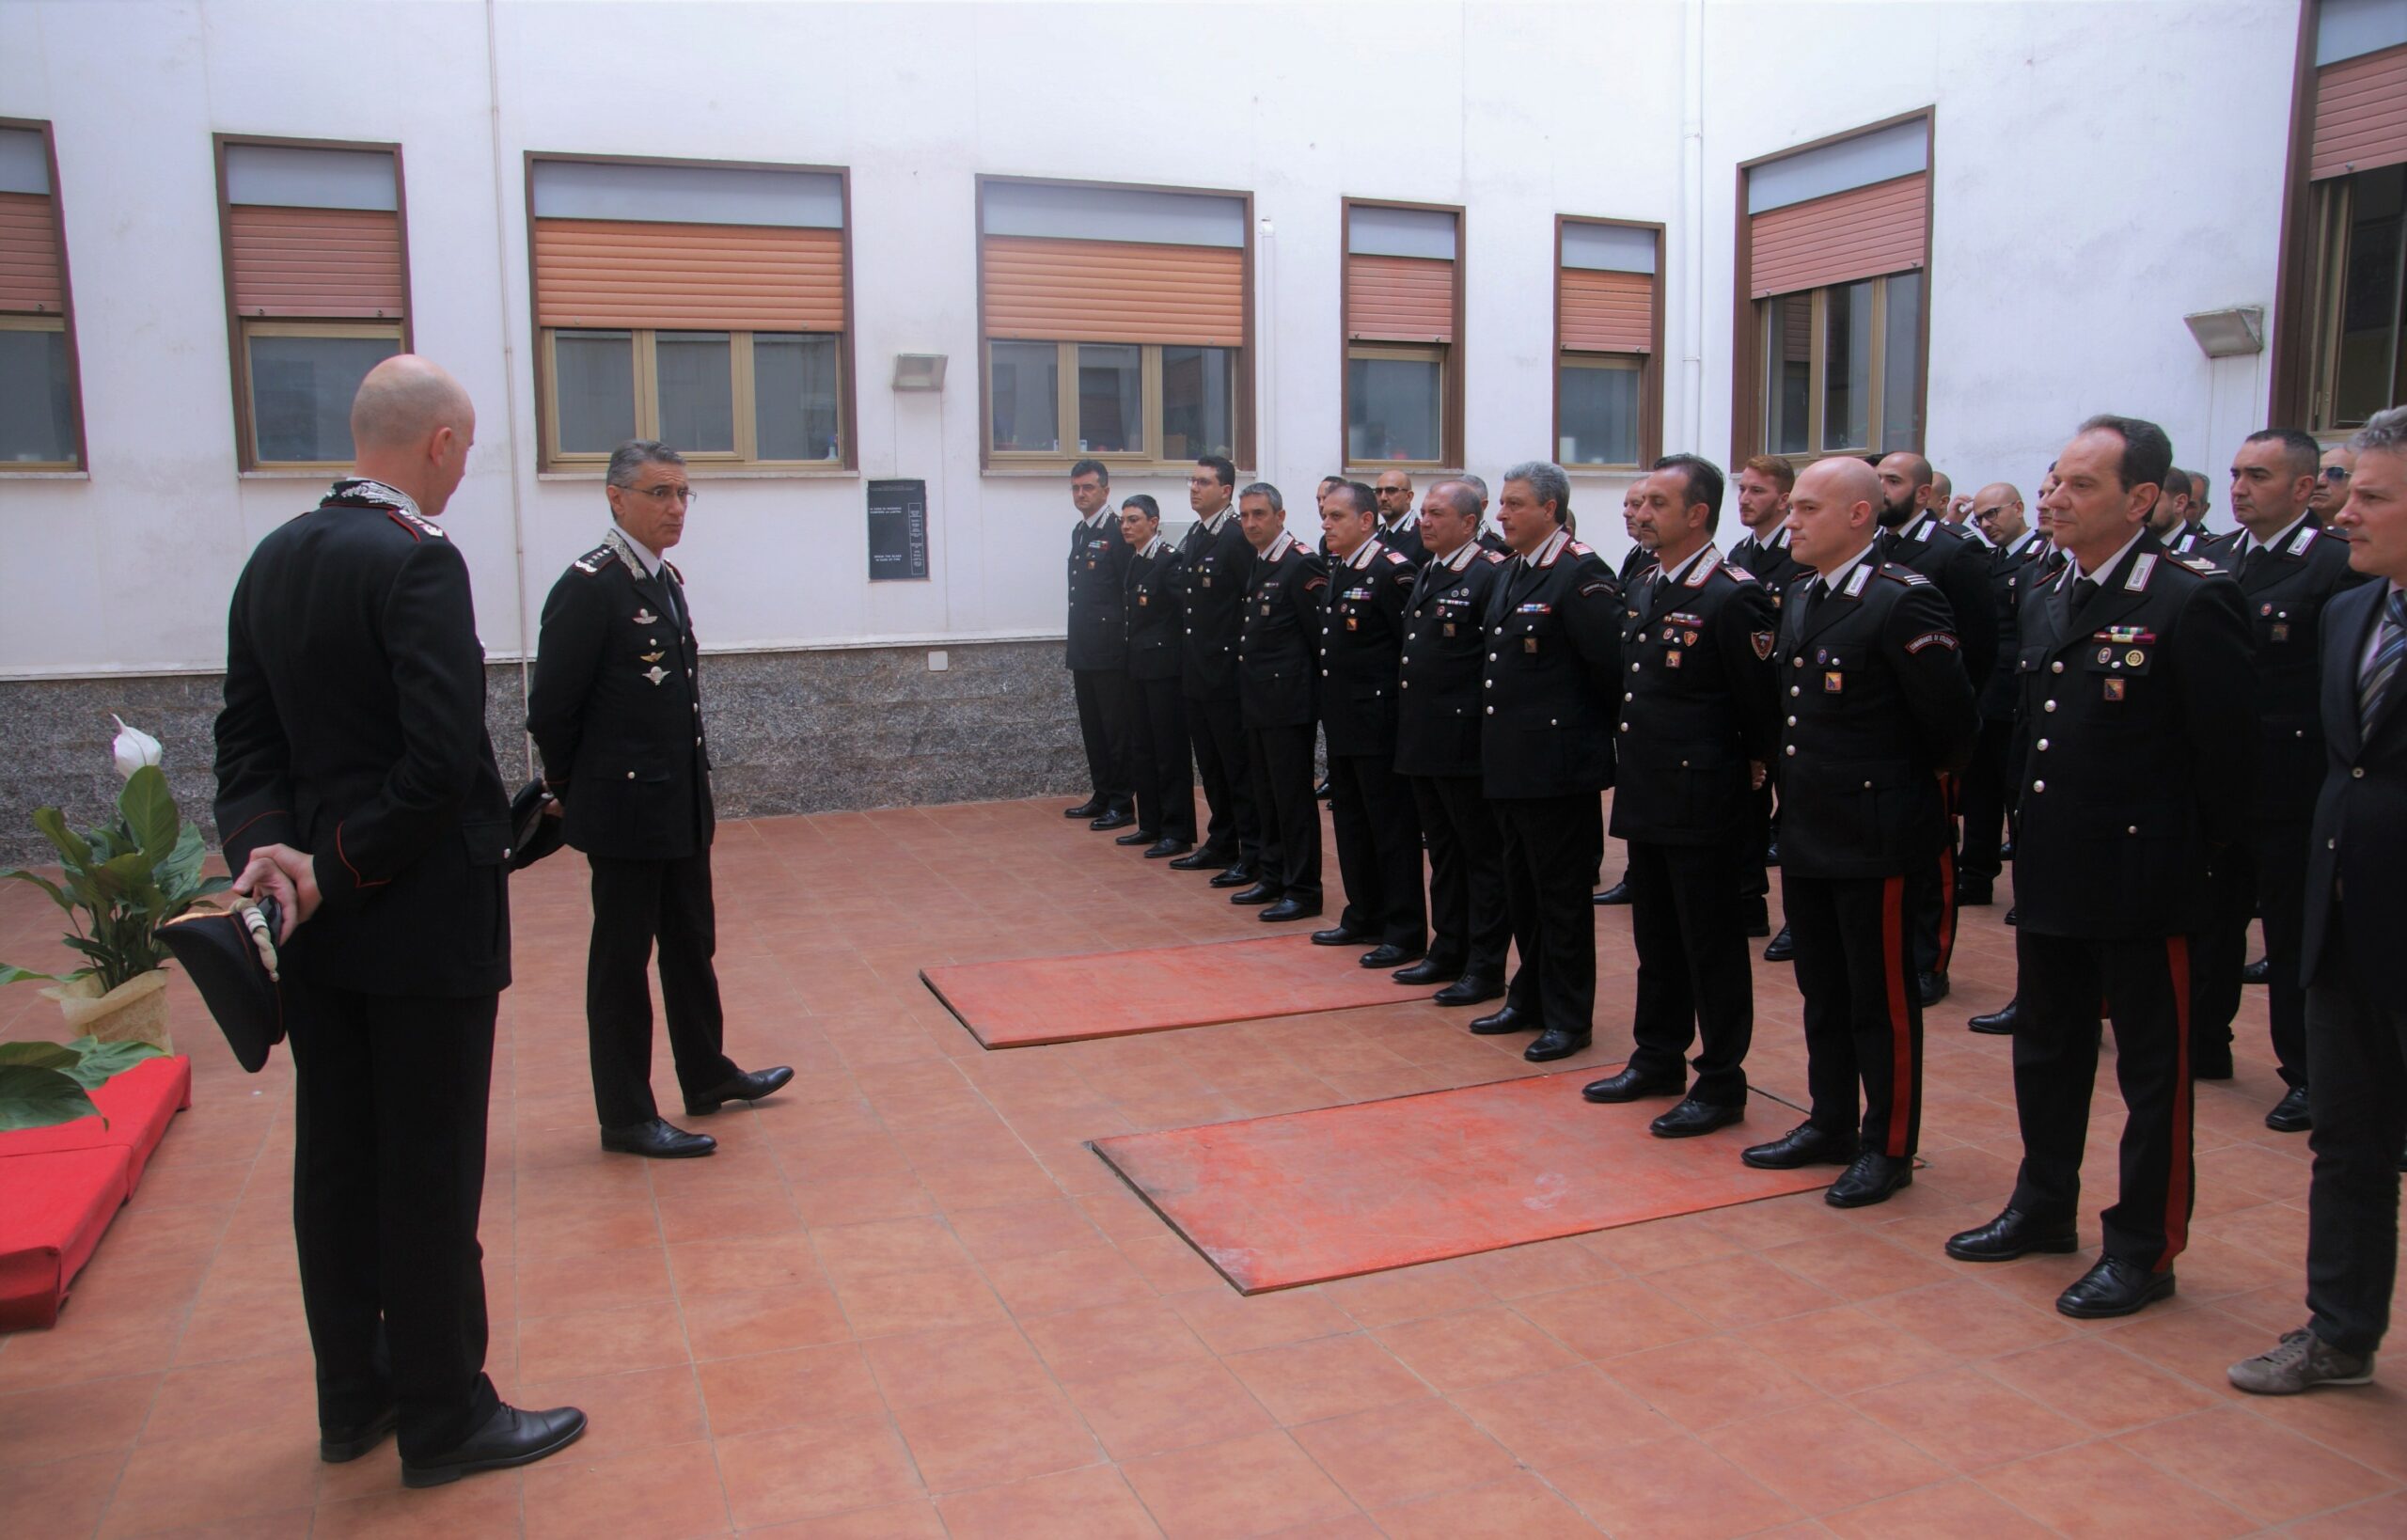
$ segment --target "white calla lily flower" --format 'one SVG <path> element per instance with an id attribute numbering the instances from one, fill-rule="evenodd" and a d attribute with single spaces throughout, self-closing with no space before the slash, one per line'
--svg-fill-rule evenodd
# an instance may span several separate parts
<path id="1" fill-rule="evenodd" d="M 117 773 L 124 779 L 130 779 L 137 770 L 147 765 L 160 765 L 164 760 L 161 743 L 147 733 L 129 726 L 113 715 L 119 731 L 112 745 Z"/>

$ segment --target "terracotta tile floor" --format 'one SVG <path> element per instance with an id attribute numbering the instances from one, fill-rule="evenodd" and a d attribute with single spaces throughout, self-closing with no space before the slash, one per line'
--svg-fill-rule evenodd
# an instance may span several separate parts
<path id="1" fill-rule="evenodd" d="M 350 1467 L 320 1466 L 289 1227 L 290 1073 L 242 1076 L 181 982 L 176 1009 L 197 1091 L 53 1330 L 0 1338 L 0 1534 L 680 1536 L 758 1531 L 849 1536 L 1814 1534 L 2407 1534 L 2407 1369 L 2370 1388 L 2272 1403 L 2238 1398 L 2221 1371 L 2299 1322 L 2306 1147 L 2258 1121 L 2275 1096 L 2259 990 L 2243 1008 L 2240 1077 L 2199 1093 L 2199 1214 L 2177 1303 L 2120 1324 L 2076 1325 L 2048 1308 L 2086 1256 L 1976 1269 L 1946 1262 L 1939 1240 L 2000 1205 L 2017 1155 L 2006 1043 L 1960 1029 L 2010 993 L 2011 938 L 1998 907 L 1968 912 L 1951 998 L 1931 1014 L 1926 1170 L 1892 1204 L 1845 1215 L 1807 1194 L 1282 1294 L 1239 1298 L 1082 1146 L 1095 1136 L 1285 1111 L 1526 1074 L 1518 1040 L 1471 1039 L 1461 1013 L 1405 1005 L 985 1054 L 917 982 L 921 965 L 1262 935 L 1251 913 L 1072 823 L 1048 800 L 728 824 L 716 853 L 732 1050 L 745 1064 L 794 1063 L 791 1093 L 708 1124 L 722 1150 L 708 1162 L 650 1166 L 596 1150 L 581 1028 L 584 873 L 572 855 L 517 878 L 517 985 L 504 998 L 484 1228 L 495 1378 L 514 1400 L 587 1406 L 591 1434 L 554 1461 L 418 1494 L 401 1490 L 391 1446 Z M 1757 1084 L 1792 1099 L 1802 1090 L 1798 1005 L 1786 967 L 1757 963 Z M 1627 910 L 1598 911 L 1601 1064 L 1622 1057 L 1631 964 Z M 0 955 L 35 964 L 54 944 L 51 910 L 15 886 L 0 893 Z M 55 1035 L 53 1008 L 24 988 L 0 994 L 0 1037 Z M 2119 1113 L 2109 1102 L 2093 1129 L 2091 1171 L 2104 1190 Z M 1763 1097 L 1749 1123 L 1769 1137 L 1795 1115 Z"/>

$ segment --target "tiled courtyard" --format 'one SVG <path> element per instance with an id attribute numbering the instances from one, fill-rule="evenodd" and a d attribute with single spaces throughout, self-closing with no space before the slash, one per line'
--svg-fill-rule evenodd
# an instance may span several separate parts
<path id="1" fill-rule="evenodd" d="M 179 1047 L 195 1057 L 195 1093 L 53 1329 L 0 1337 L 0 1535 L 686 1536 L 764 1531 L 818 1537 L 1814 1535 L 2390 1536 L 2407 1533 L 2407 1366 L 2369 1388 L 2266 1403 L 2229 1391 L 2222 1370 L 2301 1322 L 2306 1143 L 2260 1125 L 2276 1094 L 2259 989 L 2243 1005 L 2239 1077 L 2198 1093 L 2198 1213 L 2176 1302 L 2121 1323 L 2075 1324 L 2049 1305 L 2095 1252 L 1979 1269 L 1945 1260 L 1941 1238 L 2000 1206 L 2017 1156 L 2006 1042 L 1961 1029 L 2012 993 L 2006 904 L 1967 912 L 1951 998 L 1929 1014 L 1926 1171 L 1890 1204 L 1842 1214 L 1810 1193 L 1248 1299 L 1237 1295 L 1084 1146 L 1089 1139 L 1364 1100 L 1528 1074 L 1518 1038 L 1471 1038 L 1462 1013 L 1414 1003 L 1039 1048 L 985 1053 L 918 982 L 924 965 L 1261 935 L 1252 913 L 1059 815 L 1060 799 L 724 824 L 716 853 L 730 1050 L 742 1064 L 794 1063 L 794 1087 L 763 1105 L 695 1124 L 722 1141 L 712 1160 L 650 1164 L 597 1150 L 582 1028 L 584 865 L 571 853 L 515 878 L 516 985 L 503 998 L 484 1224 L 494 1379 L 514 1402 L 587 1407 L 591 1432 L 561 1457 L 422 1493 L 401 1490 L 391 1444 L 350 1466 L 321 1465 L 290 1228 L 291 1073 L 281 1053 L 262 1076 L 242 1075 L 182 981 L 175 985 Z M 1755 1083 L 1772 1096 L 1802 1096 L 1799 1008 L 1787 967 L 1756 962 Z M 1627 910 L 1599 910 L 1598 1065 L 1625 1056 L 1631 958 Z M 0 957 L 65 959 L 47 904 L 18 885 L 0 892 Z M 2119 1109 L 2102 1075 L 2084 1240 L 2110 1189 Z M 0 1039 L 57 1035 L 55 1009 L 25 986 L 0 995 Z M 1768 1139 L 1797 1114 L 1760 1094 L 1745 1126 Z M 665 1045 L 654 1082 L 677 1117 Z"/>

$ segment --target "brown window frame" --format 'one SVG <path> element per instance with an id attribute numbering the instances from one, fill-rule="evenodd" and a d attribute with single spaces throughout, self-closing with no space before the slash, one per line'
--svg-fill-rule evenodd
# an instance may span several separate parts
<path id="1" fill-rule="evenodd" d="M 985 209 L 988 187 L 1001 184 L 1066 187 L 1106 192 L 1136 192 L 1238 199 L 1243 209 L 1241 339 L 1231 364 L 1233 459 L 1241 471 L 1257 464 L 1255 360 L 1258 354 L 1254 201 L 1251 190 L 1057 177 L 979 173 L 974 180 L 973 228 L 977 337 L 978 432 L 981 475 L 1059 475 L 1081 459 L 1093 459 L 1129 475 L 1159 474 L 1188 468 L 1193 460 L 1160 458 L 1163 435 L 1160 348 L 1168 346 L 1207 345 L 1102 339 L 993 338 L 988 334 Z M 1081 346 L 1135 346 L 1144 349 L 1142 409 L 1146 448 L 1141 452 L 998 450 L 994 446 L 992 412 L 993 341 L 1051 344 L 1060 350 L 1061 369 L 1057 379 L 1057 425 L 1065 443 L 1075 443 L 1077 387 L 1074 350 Z"/>
<path id="2" fill-rule="evenodd" d="M 1936 190 L 1936 105 L 1928 105 L 1740 162 L 1736 168 L 1733 291 L 1731 464 L 1737 464 L 1765 449 L 1767 361 L 1761 322 L 1765 304 L 1752 295 L 1752 216 L 1748 212 L 1750 174 L 1757 167 L 1920 119 L 1926 127 L 1926 177 L 1931 189 Z M 1925 198 L 1924 260 L 1918 271 L 1922 275 L 1916 343 L 1921 360 L 1915 402 L 1918 432 L 1913 448 L 1920 453 L 1928 439 L 1929 341 L 1934 289 L 1930 239 L 1937 196 Z M 1808 460 L 1842 450 L 1816 451 Z"/>
<path id="3" fill-rule="evenodd" d="M 1363 197 L 1341 197 L 1339 298 L 1339 463 L 1350 478 L 1373 477 L 1386 469 L 1405 469 L 1418 473 L 1457 471 L 1466 468 L 1465 418 L 1466 383 L 1467 211 L 1465 205 Z M 1453 263 L 1452 341 L 1440 345 L 1352 339 L 1346 294 L 1352 259 L 1351 226 L 1355 209 L 1378 208 L 1450 213 L 1456 223 Z M 1440 352 L 1442 399 L 1440 416 L 1440 457 L 1436 461 L 1387 461 L 1356 464 L 1351 457 L 1350 366 L 1358 348 L 1379 351 L 1374 356 L 1396 356 L 1396 350 L 1418 348 Z"/>
<path id="4" fill-rule="evenodd" d="M 52 120 L 0 116 L 0 129 L 29 131 L 41 134 L 50 191 L 52 228 L 59 273 L 61 305 L 58 329 L 63 333 L 67 369 L 67 387 L 74 424 L 74 457 L 71 461 L 0 463 L 0 476 L 88 474 L 90 468 L 86 413 L 82 397 L 79 339 L 64 208 L 64 195 L 59 174 L 54 126 Z M 37 313 L 11 313 L 7 321 L 12 330 L 50 330 L 49 318 Z"/>
<path id="5" fill-rule="evenodd" d="M 1638 357 L 1640 375 L 1640 409 L 1637 438 L 1638 463 L 1628 465 L 1601 462 L 1564 462 L 1565 469 L 1587 473 L 1642 469 L 1662 456 L 1662 443 L 1666 227 L 1663 223 L 1595 216 L 1559 214 L 1555 215 L 1553 318 L 1554 370 L 1551 385 L 1552 431 L 1549 442 L 1559 454 L 1562 441 L 1562 370 L 1566 367 L 1615 367 L 1586 361 Z M 1565 229 L 1574 225 L 1637 229 L 1653 233 L 1656 257 L 1651 280 L 1651 342 L 1646 354 L 1601 354 L 1566 348 L 1563 341 L 1562 275 Z"/>
<path id="6" fill-rule="evenodd" d="M 564 452 L 556 448 L 558 426 L 552 349 L 555 332 L 622 331 L 631 332 L 637 436 L 645 436 L 648 410 L 656 415 L 656 336 L 663 332 L 722 332 L 729 336 L 736 451 L 692 451 L 677 446 L 698 476 L 726 473 L 755 477 L 857 476 L 859 471 L 855 254 L 849 166 L 801 163 L 527 150 L 523 155 L 522 206 L 527 270 L 527 313 L 534 374 L 539 473 L 600 473 L 606 467 L 608 452 Z M 838 401 L 839 455 L 827 460 L 765 460 L 743 458 L 741 451 L 756 435 L 751 340 L 763 329 L 697 327 L 688 325 L 546 327 L 542 324 L 536 262 L 535 174 L 541 163 L 658 166 L 700 170 L 725 169 L 830 175 L 838 180 L 842 225 L 840 234 L 842 274 Z M 828 336 L 824 333 L 771 331 L 767 335 Z"/>
<path id="7" fill-rule="evenodd" d="M 400 143 L 219 133 L 212 136 L 224 301 L 228 328 L 229 367 L 238 469 L 242 472 L 318 472 L 349 468 L 345 462 L 260 461 L 256 452 L 254 401 L 248 339 L 258 326 L 270 327 L 269 335 L 354 337 L 397 332 L 400 353 L 414 352 L 415 294 L 412 280 L 402 147 Z M 401 270 L 403 303 L 401 315 L 390 323 L 357 318 L 244 318 L 237 309 L 228 168 L 229 148 L 240 146 L 389 153 L 393 163 L 396 222 Z"/>
<path id="8" fill-rule="evenodd" d="M 1927 308 L 1928 288 L 1926 266 L 1766 297 L 1755 302 L 1759 333 L 1767 341 L 1759 350 L 1756 369 L 1768 420 L 1772 356 L 1769 349 L 1770 332 L 1763 322 L 1775 301 L 1804 299 L 1810 306 L 1810 354 L 1805 450 L 1790 450 L 1771 446 L 1761 430 L 1762 448 L 1750 453 L 1779 454 L 1800 468 L 1826 456 L 1860 457 L 1896 451 L 1882 448 L 1889 354 L 1887 285 L 1897 277 L 1913 276 L 1922 279 L 1921 306 Z M 1867 443 L 1850 446 L 1824 446 L 1828 393 L 1829 294 L 1834 290 L 1862 283 L 1870 286 L 1867 335 L 1866 394 Z M 1923 435 L 1917 434 L 1917 443 L 1905 447 L 1920 453 Z M 1927 369 L 1921 384 L 1927 392 Z"/>

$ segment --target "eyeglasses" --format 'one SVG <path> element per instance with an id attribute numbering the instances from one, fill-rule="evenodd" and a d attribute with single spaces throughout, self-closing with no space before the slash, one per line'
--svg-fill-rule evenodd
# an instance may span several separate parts
<path id="1" fill-rule="evenodd" d="M 2005 511 L 2004 504 L 1984 510 L 1974 510 L 1972 516 L 1974 520 L 1985 522 L 1995 519 Z"/>
<path id="2" fill-rule="evenodd" d="M 662 484 L 649 487 L 624 487 L 620 490 L 647 496 L 659 505 L 674 501 L 690 504 L 698 498 L 699 491 L 689 485 Z"/>
<path id="3" fill-rule="evenodd" d="M 2334 465 L 2322 467 L 2320 474 L 2322 480 L 2329 482 L 2341 482 L 2351 479 L 2351 472 L 2346 466 Z"/>

